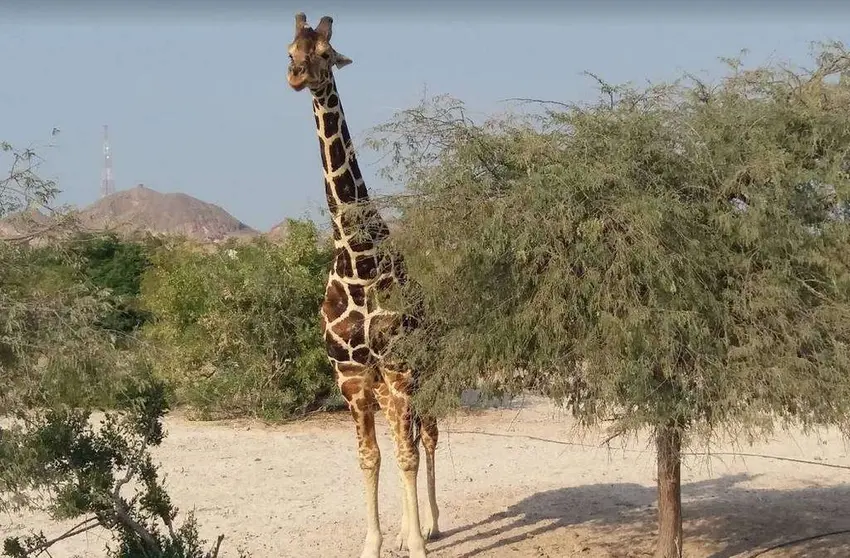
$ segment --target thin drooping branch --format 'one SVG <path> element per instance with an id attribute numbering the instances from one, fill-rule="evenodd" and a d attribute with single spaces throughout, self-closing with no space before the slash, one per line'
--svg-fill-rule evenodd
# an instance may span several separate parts
<path id="1" fill-rule="evenodd" d="M 100 520 L 95 517 L 90 517 L 79 523 L 64 533 L 53 538 L 40 543 L 25 552 L 28 555 L 38 555 L 42 552 L 46 552 L 48 548 L 61 541 L 84 533 L 95 528 L 102 526 Z"/>

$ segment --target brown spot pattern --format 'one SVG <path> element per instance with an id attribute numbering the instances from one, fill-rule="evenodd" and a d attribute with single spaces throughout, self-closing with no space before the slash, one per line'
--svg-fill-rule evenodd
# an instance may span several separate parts
<path id="1" fill-rule="evenodd" d="M 377 274 L 377 262 L 375 256 L 364 256 L 360 255 L 355 257 L 355 267 L 357 271 L 357 276 L 362 279 L 367 279 L 374 278 Z"/>
<path id="2" fill-rule="evenodd" d="M 331 172 L 335 172 L 345 164 L 347 158 L 344 146 L 340 137 L 335 137 L 332 141 L 329 147 L 330 166 L 329 171 Z M 326 164 L 325 166 L 326 170 L 328 167 Z"/>
<path id="3" fill-rule="evenodd" d="M 327 180 L 324 181 L 326 195 L 326 199 L 328 204 L 329 211 L 332 213 L 336 213 L 337 209 L 337 203 L 334 197 L 333 192 Z"/>
<path id="4" fill-rule="evenodd" d="M 340 114 L 335 111 L 327 111 L 322 115 L 323 125 L 323 133 L 325 138 L 329 138 L 335 136 L 339 130 L 339 124 Z M 318 126 L 318 117 L 317 119 L 317 128 Z"/>
<path id="5" fill-rule="evenodd" d="M 344 120 L 341 126 L 341 131 L 342 139 L 345 145 L 350 145 L 351 139 L 350 133 L 346 122 Z"/>
<path id="6" fill-rule="evenodd" d="M 385 349 L 391 337 L 397 332 L 398 326 L 398 319 L 390 315 L 373 316 L 370 320 L 369 335 L 369 341 L 372 348 L 377 354 L 381 354 Z"/>
<path id="7" fill-rule="evenodd" d="M 350 170 L 354 176 L 355 180 L 360 181 L 362 178 L 362 174 L 359 168 L 358 162 L 356 158 L 352 157 L 350 161 Z"/>
<path id="8" fill-rule="evenodd" d="M 343 396 L 347 401 L 351 402 L 354 398 L 363 388 L 363 383 L 361 379 L 357 378 L 354 378 L 340 383 L 340 389 Z"/>
<path id="9" fill-rule="evenodd" d="M 357 232 L 357 222 L 355 221 L 351 211 L 343 211 L 340 216 L 340 222 L 343 232 L 346 236 L 350 236 L 356 232 Z"/>
<path id="10" fill-rule="evenodd" d="M 318 138 L 320 152 L 323 168 L 327 169 L 327 158 L 326 153 L 325 144 L 322 138 Z"/>
<path id="11" fill-rule="evenodd" d="M 365 365 L 369 364 L 371 361 L 371 355 L 369 349 L 366 347 L 359 347 L 352 352 L 352 360 L 357 363 Z"/>
<path id="12" fill-rule="evenodd" d="M 338 322 L 332 326 L 332 331 L 336 334 L 351 347 L 355 347 L 365 343 L 365 318 L 363 314 L 357 311 L 351 311 L 346 318 Z"/>
<path id="13" fill-rule="evenodd" d="M 351 259 L 347 249 L 342 247 L 336 249 L 335 260 L 335 270 L 338 276 L 345 278 L 353 276 L 353 271 Z"/>
<path id="14" fill-rule="evenodd" d="M 360 197 L 361 192 L 358 191 L 353 177 L 349 169 L 333 179 L 335 191 L 341 203 L 356 203 Z"/>
<path id="15" fill-rule="evenodd" d="M 359 306 L 363 306 L 365 302 L 365 290 L 363 286 L 359 285 L 349 285 L 348 289 L 351 301 L 355 305 Z"/>
<path id="16" fill-rule="evenodd" d="M 336 341 L 329 332 L 325 332 L 325 339 L 326 349 L 329 357 L 339 361 L 347 361 L 349 358 L 349 352 L 347 348 Z"/>
<path id="17" fill-rule="evenodd" d="M 348 295 L 343 284 L 338 281 L 334 280 L 329 283 L 327 288 L 324 302 L 322 306 L 323 313 L 329 321 L 334 321 L 340 317 L 346 310 L 348 306 Z"/>
<path id="18" fill-rule="evenodd" d="M 367 235 L 363 235 L 364 238 L 359 239 L 355 240 L 353 238 L 349 245 L 352 251 L 356 253 L 364 252 L 373 248 L 375 244 L 371 241 L 364 237 Z"/>
<path id="19" fill-rule="evenodd" d="M 362 366 L 349 364 L 350 363 L 339 362 L 341 363 L 337 363 L 335 367 L 338 374 L 343 377 L 352 376 L 362 376 L 365 370 Z"/>

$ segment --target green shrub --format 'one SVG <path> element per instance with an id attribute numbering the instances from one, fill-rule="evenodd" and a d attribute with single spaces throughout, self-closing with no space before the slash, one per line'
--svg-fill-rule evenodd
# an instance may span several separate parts
<path id="1" fill-rule="evenodd" d="M 116 404 L 116 396 L 125 381 L 133 375 L 133 355 L 117 349 L 112 335 L 97 325 L 100 318 L 114 309 L 107 294 L 84 281 L 76 270 L 79 262 L 58 247 L 35 248 L 24 245 L 0 245 L 0 370 L 0 413 L 14 408 L 60 404 L 79 406 L 111 407 Z"/>
<path id="2" fill-rule="evenodd" d="M 316 228 L 312 223 L 292 221 L 288 237 L 279 246 L 260 238 L 247 243 L 232 242 L 214 247 L 198 247 L 184 241 L 161 247 L 152 258 L 152 267 L 144 274 L 141 290 L 144 307 L 154 317 L 143 329 L 143 341 L 156 350 L 156 373 L 169 381 L 178 401 L 192 405 L 204 418 L 252 415 L 270 419 L 291 417 L 322 407 L 334 391 L 333 377 L 326 358 L 319 328 L 318 310 L 322 299 L 330 251 L 318 245 Z"/>
<path id="3" fill-rule="evenodd" d="M 121 337 L 131 334 L 143 325 L 149 316 L 137 306 L 142 274 L 150 264 L 147 245 L 139 241 L 119 239 L 116 234 L 85 234 L 76 238 L 70 243 L 72 252 L 80 259 L 81 273 L 93 286 L 108 290 L 112 306 L 98 321 L 99 326 Z"/>

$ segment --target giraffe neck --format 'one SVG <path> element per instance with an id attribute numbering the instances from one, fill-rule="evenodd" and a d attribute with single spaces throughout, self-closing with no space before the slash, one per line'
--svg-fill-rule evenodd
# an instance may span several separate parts
<path id="1" fill-rule="evenodd" d="M 313 107 L 324 174 L 326 198 L 332 221 L 334 243 L 336 248 L 347 248 L 353 259 L 359 254 L 373 253 L 377 243 L 388 235 L 389 230 L 371 201 L 358 164 L 335 81 L 332 75 L 327 85 L 319 89 L 311 89 L 313 96 Z"/>

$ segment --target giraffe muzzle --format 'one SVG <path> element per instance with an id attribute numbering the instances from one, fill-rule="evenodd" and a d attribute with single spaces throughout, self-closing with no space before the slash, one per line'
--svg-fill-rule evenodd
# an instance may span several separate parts
<path id="1" fill-rule="evenodd" d="M 291 65 L 288 72 L 287 79 L 291 87 L 297 91 L 303 90 L 307 83 L 308 73 L 306 70 L 306 66 L 300 65 Z"/>

